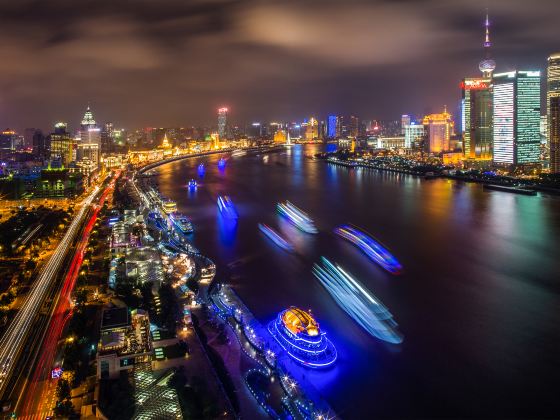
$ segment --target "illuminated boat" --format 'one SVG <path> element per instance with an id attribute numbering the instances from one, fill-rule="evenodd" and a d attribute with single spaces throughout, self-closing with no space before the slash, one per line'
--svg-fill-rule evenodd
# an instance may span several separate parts
<path id="1" fill-rule="evenodd" d="M 186 216 L 180 213 L 176 212 L 172 213 L 169 217 L 172 224 L 183 233 L 188 234 L 186 233 L 191 233 L 193 232 L 193 228 L 192 223 Z"/>
<path id="2" fill-rule="evenodd" d="M 224 169 L 226 165 L 226 160 L 224 158 L 220 158 L 218 162 L 218 168 L 220 169 Z"/>
<path id="3" fill-rule="evenodd" d="M 238 219 L 238 213 L 229 196 L 219 196 L 217 202 L 218 207 L 221 214 L 225 217 L 232 219 Z"/>
<path id="4" fill-rule="evenodd" d="M 198 166 L 198 175 L 201 177 L 203 177 L 205 173 L 205 168 L 204 163 L 200 163 Z"/>
<path id="5" fill-rule="evenodd" d="M 313 221 L 307 214 L 287 200 L 286 202 L 277 204 L 277 209 L 278 213 L 285 217 L 288 221 L 298 228 L 304 232 L 314 234 L 318 232 L 317 228 L 315 226 Z"/>
<path id="6" fill-rule="evenodd" d="M 331 341 L 327 339 L 326 333 L 321 330 L 317 322 L 310 313 L 302 310 L 296 307 L 291 307 L 278 314 L 277 318 L 268 325 L 268 329 L 271 334 L 285 351 L 296 361 L 307 367 L 318 368 L 327 367 L 333 364 L 337 358 L 337 353 L 335 348 Z"/>
<path id="7" fill-rule="evenodd" d="M 313 273 L 341 308 L 349 315 L 363 328 L 370 334 L 375 337 L 394 344 L 400 344 L 404 339 L 397 329 L 397 325 L 388 309 L 369 291 L 365 287 L 346 272 L 339 266 L 332 263 L 324 257 L 321 258 L 322 265 L 315 264 L 313 268 Z"/>
<path id="8" fill-rule="evenodd" d="M 356 228 L 349 225 L 343 225 L 336 228 L 334 232 L 338 235 L 354 244 L 361 250 L 373 261 L 378 264 L 386 270 L 394 274 L 398 274 L 402 270 L 402 266 L 394 256 L 384 247 L 381 244 L 365 233 Z"/>
<path id="9" fill-rule="evenodd" d="M 177 206 L 175 201 L 169 200 L 165 200 L 162 204 L 163 210 L 166 214 L 170 214 L 177 211 Z"/>
<path id="10" fill-rule="evenodd" d="M 278 233 L 267 225 L 259 223 L 258 227 L 261 232 L 275 243 L 276 245 L 285 250 L 291 252 L 294 250 L 292 245 L 278 234 Z"/>
<path id="11" fill-rule="evenodd" d="M 196 180 L 192 179 L 191 179 L 188 184 L 188 188 L 191 190 L 193 190 L 197 189 L 197 184 Z"/>

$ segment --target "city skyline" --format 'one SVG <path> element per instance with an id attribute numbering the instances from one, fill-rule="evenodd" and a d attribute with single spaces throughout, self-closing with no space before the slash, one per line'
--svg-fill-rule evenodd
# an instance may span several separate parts
<path id="1" fill-rule="evenodd" d="M 125 127 L 203 125 L 215 122 L 213 110 L 224 105 L 232 107 L 231 120 L 236 123 L 274 119 L 295 120 L 307 115 L 354 114 L 366 119 L 398 119 L 402 113 L 423 115 L 435 112 L 445 104 L 456 117 L 460 94 L 457 85 L 465 76 L 479 76 L 478 63 L 484 56 L 482 39 L 485 9 L 489 8 L 494 57 L 498 73 L 515 69 L 546 70 L 546 57 L 556 51 L 554 17 L 560 6 L 556 2 L 542 0 L 539 7 L 529 8 L 521 1 L 472 2 L 450 5 L 435 1 L 392 4 L 388 2 L 329 2 L 320 6 L 289 3 L 220 2 L 210 6 L 197 3 L 166 2 L 163 8 L 141 4 L 133 11 L 119 3 L 111 9 L 102 4 L 95 7 L 70 5 L 62 1 L 46 8 L 34 3 L 2 5 L 4 34 L 0 40 L 7 54 L 1 70 L 0 126 L 22 130 L 27 127 L 51 127 L 57 120 L 76 121 L 81 117 L 85 103 L 89 102 L 100 121 L 114 121 Z M 530 23 L 539 20 L 539 26 L 528 32 Z M 42 20 L 54 22 L 45 32 Z M 344 28 L 344 22 L 352 22 L 353 31 Z M 329 25 L 335 15 L 339 26 Z M 8 30 L 16 22 L 20 30 Z"/>

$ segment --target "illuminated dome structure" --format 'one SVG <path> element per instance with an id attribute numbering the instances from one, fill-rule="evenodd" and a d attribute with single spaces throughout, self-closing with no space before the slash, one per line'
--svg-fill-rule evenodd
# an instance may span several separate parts
<path id="1" fill-rule="evenodd" d="M 496 62 L 492 59 L 484 59 L 486 60 L 482 60 L 479 64 L 479 69 L 482 73 L 486 74 L 488 73 L 490 74 L 495 70 L 496 66 Z"/>
<path id="2" fill-rule="evenodd" d="M 319 368 L 330 366 L 336 361 L 337 353 L 335 348 L 331 341 L 328 340 L 325 332 L 322 332 L 317 322 L 310 313 L 295 307 L 290 308 L 280 312 L 276 319 L 269 324 L 268 329 L 271 334 L 285 351 L 296 361 L 308 367 Z"/>

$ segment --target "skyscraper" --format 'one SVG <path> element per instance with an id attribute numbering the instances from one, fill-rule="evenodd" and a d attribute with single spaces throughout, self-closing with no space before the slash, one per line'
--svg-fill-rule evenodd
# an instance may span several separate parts
<path id="1" fill-rule="evenodd" d="M 327 121 L 327 137 L 331 139 L 333 139 L 337 137 L 337 125 L 338 119 L 336 115 L 329 115 Z"/>
<path id="2" fill-rule="evenodd" d="M 493 116 L 491 82 L 492 74 L 496 66 L 495 62 L 491 57 L 490 47 L 491 48 L 489 25 L 490 27 L 488 13 L 485 20 L 485 40 L 483 44 L 484 47 L 485 57 L 479 64 L 479 69 L 482 73 L 482 77 L 472 78 L 464 78 L 461 84 L 462 90 L 462 116 L 461 120 L 462 124 L 461 129 L 463 141 L 463 149 L 465 158 L 472 160 L 492 160 L 493 132 L 492 126 Z"/>
<path id="3" fill-rule="evenodd" d="M 406 114 L 401 116 L 401 135 L 405 135 L 406 129 L 406 127 L 410 125 L 411 123 L 411 116 Z"/>
<path id="4" fill-rule="evenodd" d="M 411 122 L 409 125 L 405 126 L 405 143 L 404 148 L 413 148 L 418 147 L 421 143 L 423 139 L 424 135 L 424 126 L 421 124 L 416 124 L 415 122 Z"/>
<path id="5" fill-rule="evenodd" d="M 221 140 L 226 139 L 227 135 L 227 121 L 228 109 L 227 107 L 223 107 L 218 109 L 218 133 Z"/>
<path id="6" fill-rule="evenodd" d="M 84 143 L 94 143 L 100 145 L 101 143 L 101 130 L 98 128 L 89 105 L 88 106 L 81 121 L 80 132 L 80 140 Z"/>
<path id="7" fill-rule="evenodd" d="M 61 164 L 67 166 L 71 162 L 75 160 L 76 150 L 76 144 L 73 138 L 67 131 L 67 125 L 63 122 L 57 122 L 54 127 L 54 132 L 49 135 L 50 151 L 50 160 L 59 159 Z"/>
<path id="8" fill-rule="evenodd" d="M 423 122 L 426 142 L 425 143 L 425 148 L 428 153 L 433 154 L 441 153 L 441 152 L 450 150 L 450 139 L 454 130 L 454 123 L 450 114 L 449 114 L 445 108 L 442 113 L 436 114 L 431 114 L 424 117 Z"/>
<path id="9" fill-rule="evenodd" d="M 495 74 L 493 78 L 493 98 L 494 110 L 493 133 L 494 140 L 493 153 L 494 163 L 514 166 L 538 163 L 540 158 L 540 136 L 539 132 L 540 120 L 540 71 L 513 71 L 508 73 Z"/>
<path id="10" fill-rule="evenodd" d="M 547 79 L 547 139 L 550 150 L 550 168 L 552 173 L 560 173 L 560 84 L 560 52 L 548 56 Z"/>

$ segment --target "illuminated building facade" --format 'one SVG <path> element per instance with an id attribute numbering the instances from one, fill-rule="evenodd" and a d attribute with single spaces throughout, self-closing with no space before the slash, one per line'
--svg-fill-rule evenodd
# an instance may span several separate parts
<path id="1" fill-rule="evenodd" d="M 552 173 L 560 173 L 560 85 L 560 52 L 551 55 L 548 59 L 547 76 L 547 139 L 550 150 L 550 169 Z"/>
<path id="2" fill-rule="evenodd" d="M 424 137 L 425 133 L 424 127 L 422 124 L 418 124 L 411 122 L 410 124 L 405 126 L 405 137 L 404 148 L 416 148 L 420 147 Z"/>
<path id="3" fill-rule="evenodd" d="M 315 118 L 311 117 L 310 119 L 302 124 L 305 130 L 305 140 L 312 141 L 310 140 L 315 140 L 319 138 L 318 122 Z"/>
<path id="4" fill-rule="evenodd" d="M 278 130 L 274 135 L 274 143 L 281 144 L 286 144 L 287 142 L 287 135 L 286 131 L 282 130 Z"/>
<path id="5" fill-rule="evenodd" d="M 465 78 L 462 83 L 462 126 L 463 146 L 465 158 L 477 160 L 492 160 L 493 133 L 492 124 L 493 119 L 491 79 L 487 78 Z"/>
<path id="6" fill-rule="evenodd" d="M 7 158 L 15 149 L 16 139 L 17 135 L 14 130 L 6 129 L 0 135 L 0 158 L 3 159 Z"/>
<path id="7" fill-rule="evenodd" d="M 101 130 L 97 126 L 90 108 L 88 104 L 88 106 L 81 121 L 80 134 L 80 138 L 82 142 L 89 143 L 96 143 L 101 145 Z"/>
<path id="8" fill-rule="evenodd" d="M 424 146 L 427 152 L 431 154 L 437 154 L 449 150 L 450 146 L 450 139 L 454 129 L 454 123 L 449 113 L 444 109 L 443 113 L 435 114 L 431 114 L 424 117 L 423 122 L 425 133 L 425 144 Z"/>
<path id="9" fill-rule="evenodd" d="M 221 139 L 226 139 L 227 133 L 227 123 L 228 109 L 227 107 L 223 107 L 218 109 L 218 133 Z"/>
<path id="10" fill-rule="evenodd" d="M 497 164 L 518 166 L 538 163 L 540 159 L 540 71 L 513 71 L 508 73 L 495 74 L 493 80 L 493 103 L 494 110 L 493 133 L 494 140 L 493 153 L 493 161 Z"/>
<path id="11" fill-rule="evenodd" d="M 410 125 L 411 123 L 411 119 L 410 115 L 406 115 L 406 114 L 401 116 L 401 135 L 405 135 L 406 127 Z"/>
<path id="12" fill-rule="evenodd" d="M 327 138 L 333 139 L 337 137 L 338 117 L 335 115 L 329 115 L 327 119 Z"/>
<path id="13" fill-rule="evenodd" d="M 54 133 L 49 134 L 50 152 L 50 159 L 60 159 L 62 165 L 68 165 L 76 159 L 76 142 L 72 136 L 67 131 L 67 123 L 59 122 L 56 123 Z"/>

